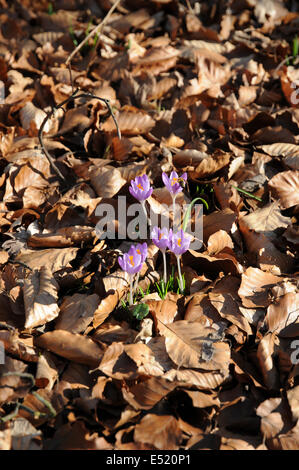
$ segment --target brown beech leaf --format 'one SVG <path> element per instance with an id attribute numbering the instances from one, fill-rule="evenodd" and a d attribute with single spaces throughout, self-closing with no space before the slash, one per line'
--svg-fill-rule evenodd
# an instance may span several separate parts
<path id="1" fill-rule="evenodd" d="M 256 411 L 258 416 L 261 417 L 261 431 L 265 438 L 269 439 L 276 436 L 281 433 L 286 431 L 286 423 L 288 419 L 290 421 L 289 413 L 286 405 L 281 398 L 269 398 L 261 403 L 258 407 Z"/>
<path id="2" fill-rule="evenodd" d="M 117 343 L 115 342 L 110 345 L 105 352 L 100 364 L 99 369 L 108 376 L 119 380 L 126 379 L 135 379 L 140 375 L 161 376 L 164 371 L 161 365 L 156 361 L 152 351 L 148 346 L 142 343 L 129 344 Z"/>
<path id="3" fill-rule="evenodd" d="M 25 328 L 30 329 L 48 322 L 51 321 L 59 315 L 59 308 L 57 304 L 58 294 L 57 295 L 58 285 L 48 267 L 44 266 L 40 270 L 36 270 L 24 281 L 23 292 L 26 319 L 25 324 Z"/>
<path id="4" fill-rule="evenodd" d="M 265 317 L 264 323 L 267 328 L 270 332 L 274 332 L 278 333 L 283 329 L 297 320 L 299 316 L 299 293 L 290 292 L 280 297 L 273 303 L 268 307 L 267 313 Z"/>
<path id="5" fill-rule="evenodd" d="M 44 350 L 43 354 L 40 354 L 38 361 L 35 381 L 36 385 L 40 388 L 44 388 L 50 390 L 52 389 L 57 379 L 58 379 L 59 373 L 56 367 L 56 365 L 53 359 L 54 359 L 52 354 Z"/>
<path id="6" fill-rule="evenodd" d="M 0 340 L 4 345 L 5 351 L 11 354 L 15 357 L 17 357 L 25 361 L 32 362 L 38 362 L 39 354 L 33 346 L 33 338 L 30 336 L 26 338 L 22 337 L 18 334 L 17 330 L 0 330 Z"/>
<path id="7" fill-rule="evenodd" d="M 195 387 L 200 390 L 206 390 L 215 389 L 227 380 L 229 376 L 228 370 L 221 372 L 212 371 L 210 372 L 201 372 L 198 370 L 190 369 L 178 368 L 176 369 L 172 369 L 165 373 L 163 377 L 165 379 L 176 382 L 177 386 L 182 386 Z"/>
<path id="8" fill-rule="evenodd" d="M 248 227 L 244 217 L 239 220 L 240 230 L 244 238 L 249 253 L 252 258 L 253 263 L 257 265 L 261 269 L 272 273 L 273 274 L 279 274 L 289 272 L 293 266 L 294 260 L 289 256 L 279 251 L 275 246 L 263 233 L 259 233 L 253 230 Z"/>
<path id="9" fill-rule="evenodd" d="M 280 434 L 272 439 L 271 440 L 269 444 L 268 442 L 268 446 L 270 450 L 298 450 L 299 446 L 299 421 L 297 421 L 297 423 L 291 430 L 284 434 Z"/>
<path id="10" fill-rule="evenodd" d="M 264 380 L 265 385 L 270 389 L 278 389 L 280 383 L 278 371 L 274 363 L 275 334 L 269 333 L 262 338 L 258 345 L 257 353 L 257 357 L 259 364 Z"/>
<path id="11" fill-rule="evenodd" d="M 138 384 L 131 386 L 129 389 L 125 388 L 122 389 L 123 397 L 131 406 L 137 410 L 141 409 L 148 410 L 152 408 L 161 400 L 165 397 L 172 391 L 176 388 L 176 382 L 165 379 L 162 377 L 150 377 L 149 379 L 142 382 Z"/>
<path id="12" fill-rule="evenodd" d="M 224 152 L 222 153 L 213 155 L 203 159 L 196 167 L 194 173 L 192 171 L 192 177 L 198 178 L 202 178 L 206 176 L 211 175 L 215 173 L 228 164 L 230 159 L 230 154 Z"/>
<path id="13" fill-rule="evenodd" d="M 163 300 L 155 300 L 147 299 L 147 295 L 144 299 L 144 302 L 148 305 L 151 312 L 154 317 L 166 324 L 173 322 L 178 313 L 178 308 L 176 300 L 168 296 L 170 298 Z"/>
<path id="14" fill-rule="evenodd" d="M 214 212 L 208 215 L 203 217 L 203 230 L 204 242 L 206 243 L 211 235 L 221 230 L 222 230 L 228 233 L 230 232 L 235 221 L 237 217 L 235 213 L 230 209 L 225 209 L 218 212 Z"/>
<path id="15" fill-rule="evenodd" d="M 272 193 L 274 197 L 278 199 L 282 208 L 285 209 L 299 204 L 299 171 L 293 171 L 289 171 L 281 172 L 271 178 L 268 184 Z"/>
<path id="16" fill-rule="evenodd" d="M 128 288 L 129 286 L 129 277 L 128 273 L 123 271 L 119 269 L 112 274 L 105 277 L 102 280 L 103 285 L 107 296 L 102 299 L 99 304 L 94 314 L 93 325 L 96 328 L 101 325 L 110 314 L 113 311 Z"/>
<path id="17" fill-rule="evenodd" d="M 72 333 L 80 333 L 85 331 L 88 325 L 92 322 L 94 314 L 99 303 L 99 298 L 97 294 L 88 295 L 84 294 L 73 294 L 75 295 L 65 297 L 60 307 L 60 311 L 59 316 L 55 324 L 55 329 L 62 330 L 66 330 Z"/>
<path id="18" fill-rule="evenodd" d="M 201 391 L 196 391 L 184 390 L 185 393 L 191 398 L 193 406 L 196 408 L 204 408 L 212 406 L 220 407 L 220 401 L 215 392 L 209 393 L 208 393 Z"/>
<path id="19" fill-rule="evenodd" d="M 82 420 L 78 420 L 72 423 L 69 422 L 57 428 L 53 437 L 49 439 L 45 446 L 46 451 L 47 450 L 111 450 L 112 446 L 106 441 L 104 437 L 97 437 L 99 434 L 89 432 Z"/>
<path id="20" fill-rule="evenodd" d="M 242 275 L 241 285 L 238 292 L 244 306 L 250 308 L 259 306 L 262 307 L 267 307 L 271 302 L 271 288 L 281 281 L 281 278 L 270 273 L 265 272 L 257 268 L 249 267 Z"/>
<path id="21" fill-rule="evenodd" d="M 121 111 L 116 117 L 119 128 L 122 134 L 127 135 L 134 135 L 143 134 L 148 132 L 155 126 L 155 122 L 149 115 L 141 113 L 134 113 L 125 111 Z M 108 132 L 116 132 L 115 124 L 111 116 L 101 127 L 103 131 Z"/>
<path id="22" fill-rule="evenodd" d="M 226 209 L 228 208 L 234 211 L 241 208 L 243 204 L 242 198 L 237 190 L 228 183 L 224 183 L 221 179 L 220 181 L 213 184 L 214 189 L 216 197 L 219 202 L 221 209 Z"/>
<path id="23" fill-rule="evenodd" d="M 172 415 L 162 415 L 148 414 L 142 418 L 140 422 L 136 425 L 134 433 L 134 439 L 138 442 L 140 442 L 153 445 L 155 449 L 166 450 L 177 450 L 182 440 L 182 433 L 179 427 L 178 422 Z"/>
<path id="24" fill-rule="evenodd" d="M 20 112 L 20 116 L 22 127 L 27 130 L 30 129 L 31 123 L 32 121 L 35 125 L 38 130 L 40 128 L 42 123 L 46 116 L 46 113 L 42 110 L 36 107 L 33 103 L 27 102 L 22 108 Z M 47 133 L 51 130 L 52 124 L 50 118 L 44 126 L 44 132 Z"/>
<path id="25" fill-rule="evenodd" d="M 180 320 L 168 325 L 164 324 L 158 320 L 158 327 L 159 331 L 165 338 L 165 343 L 166 349 L 172 361 L 180 367 L 194 368 L 198 368 L 206 370 L 219 370 L 226 369 L 230 360 L 230 349 L 228 344 L 221 342 L 221 339 L 217 336 L 217 332 L 214 328 L 205 327 L 197 322 L 189 322 L 185 320 Z"/>
<path id="26" fill-rule="evenodd" d="M 4 364 L 0 365 L 0 403 L 1 405 L 6 402 L 10 402 L 14 401 L 19 398 L 24 397 L 28 391 L 28 380 L 21 379 L 20 374 L 25 373 L 28 366 L 21 361 L 11 358 L 7 356 Z M 5 377 L 6 372 L 11 374 L 13 374 Z M 14 371 L 17 375 L 13 375 Z"/>
<path id="27" fill-rule="evenodd" d="M 236 275 L 241 272 L 243 272 L 243 268 L 234 256 L 234 252 L 230 248 L 226 248 L 214 256 L 209 256 L 206 252 L 202 253 L 189 249 L 190 250 L 183 255 L 183 260 L 184 264 L 188 266 L 191 265 L 194 269 L 199 270 L 205 274 L 205 275 L 214 277 L 216 273 L 224 272 L 226 274 L 231 274 Z"/>
<path id="28" fill-rule="evenodd" d="M 255 450 L 255 447 L 243 439 L 229 438 L 221 437 L 221 444 L 219 450 L 224 450 L 228 451 L 237 450 L 243 450 L 247 451 L 251 450 Z"/>
<path id="29" fill-rule="evenodd" d="M 8 427 L 7 429 L 0 430 L 0 450 L 2 451 L 11 449 L 12 442 L 11 431 Z"/>
<path id="30" fill-rule="evenodd" d="M 196 293 L 188 304 L 186 310 L 184 319 L 190 321 L 199 321 L 203 326 L 207 325 L 211 326 L 214 323 L 221 321 L 221 317 L 218 312 L 216 308 L 212 305 L 209 299 L 208 294 L 204 294 Z"/>
<path id="31" fill-rule="evenodd" d="M 173 159 L 174 164 L 178 167 L 193 166 L 197 165 L 204 159 L 209 158 L 209 155 L 206 153 L 196 149 L 186 149 L 178 151 L 174 156 Z"/>
<path id="32" fill-rule="evenodd" d="M 36 337 L 34 341 L 35 345 L 50 351 L 71 361 L 77 362 L 80 364 L 85 364 L 94 367 L 98 367 L 103 355 L 103 348 L 102 348 L 90 338 L 77 334 L 62 330 L 57 330 L 45 333 L 38 337 Z"/>
<path id="33" fill-rule="evenodd" d="M 27 242 L 28 246 L 35 248 L 40 247 L 66 247 L 75 245 L 79 245 L 85 242 L 90 242 L 95 235 L 95 231 L 92 227 L 76 226 L 66 227 L 60 228 L 54 232 L 39 234 L 35 234 L 30 236 Z"/>
<path id="34" fill-rule="evenodd" d="M 226 231 L 222 230 L 219 230 L 210 236 L 208 240 L 207 249 L 208 252 L 211 256 L 216 254 L 220 252 L 227 247 L 233 249 L 234 247 L 233 241 Z"/>
<path id="35" fill-rule="evenodd" d="M 133 71 L 133 75 L 137 76 L 141 74 L 145 71 L 149 72 L 155 75 L 168 70 L 176 64 L 179 51 L 171 46 L 166 46 L 162 47 L 152 47 L 146 51 L 143 57 L 138 58 L 135 62 L 135 65 Z"/>
<path id="36" fill-rule="evenodd" d="M 120 299 L 120 294 L 116 291 L 110 294 L 109 294 L 103 299 L 100 302 L 94 313 L 93 324 L 94 328 L 96 328 L 101 325 L 115 308 L 118 304 Z"/>
<path id="37" fill-rule="evenodd" d="M 292 415 L 294 420 L 298 421 L 299 417 L 299 387 L 298 385 L 293 388 L 287 391 L 287 397 L 289 405 L 291 409 Z"/>
<path id="38" fill-rule="evenodd" d="M 42 266 L 46 266 L 54 273 L 59 270 L 66 267 L 70 267 L 70 262 L 77 256 L 78 248 L 71 247 L 73 248 L 50 249 L 40 250 L 25 250 L 20 253 L 16 256 L 16 260 L 26 264 L 32 269 L 38 269 Z"/>
<path id="39" fill-rule="evenodd" d="M 126 181 L 121 175 L 120 171 L 118 169 L 108 166 L 104 166 L 106 167 L 96 169 L 91 172 L 90 177 L 92 186 L 96 192 L 98 196 L 105 198 L 109 198 L 114 196 L 126 183 Z"/>
<path id="40" fill-rule="evenodd" d="M 249 335 L 253 333 L 247 319 L 243 315 L 240 309 L 240 304 L 239 300 L 237 296 L 237 291 L 239 284 L 239 279 L 229 276 L 219 281 L 216 285 L 212 292 L 209 293 L 209 298 L 211 303 L 216 309 L 222 318 L 229 321 L 245 332 Z"/>
<path id="41" fill-rule="evenodd" d="M 246 223 L 247 227 L 256 231 L 271 235 L 274 230 L 278 228 L 286 227 L 291 224 L 291 219 L 282 215 L 280 211 L 278 201 L 266 205 L 260 209 L 258 209 L 242 218 L 242 221 Z"/>
<path id="42" fill-rule="evenodd" d="M 273 143 L 275 144 L 261 146 L 262 150 L 269 155 L 279 157 L 283 157 L 282 161 L 286 165 L 293 170 L 299 170 L 299 146 L 297 145 L 286 143 Z"/>
<path id="43" fill-rule="evenodd" d="M 115 342 L 133 343 L 138 332 L 128 327 L 130 326 L 125 321 L 120 324 L 112 320 L 111 322 L 107 321 L 99 327 L 96 330 L 92 337 L 95 341 L 99 341 L 103 342 L 107 344 L 111 344 Z"/>

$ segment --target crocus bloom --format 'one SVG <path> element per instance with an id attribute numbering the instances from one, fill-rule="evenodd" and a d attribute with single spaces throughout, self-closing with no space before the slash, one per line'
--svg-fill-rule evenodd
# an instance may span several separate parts
<path id="1" fill-rule="evenodd" d="M 137 244 L 136 246 L 132 245 L 128 253 L 128 254 L 132 255 L 134 252 L 135 250 L 141 257 L 142 264 L 144 262 L 147 256 L 148 251 L 146 242 L 142 243 L 144 244 Z"/>
<path id="2" fill-rule="evenodd" d="M 165 227 L 161 229 L 156 226 L 152 229 L 151 236 L 153 242 L 161 251 L 166 250 L 167 246 L 168 248 L 169 239 L 172 235 L 172 231 L 171 229 L 169 230 Z"/>
<path id="3" fill-rule="evenodd" d="M 176 234 L 172 233 L 171 237 L 169 239 L 168 247 L 175 255 L 179 256 L 186 252 L 189 248 L 191 241 L 191 236 L 187 234 L 181 229 Z"/>
<path id="4" fill-rule="evenodd" d="M 187 181 L 187 173 L 183 173 L 179 178 L 178 174 L 174 171 L 172 171 L 169 177 L 168 177 L 166 173 L 162 172 L 162 179 L 166 187 L 170 193 L 174 196 L 178 195 L 177 194 L 183 190 L 182 186 L 181 186 L 179 181 L 182 180 L 185 182 Z"/>
<path id="5" fill-rule="evenodd" d="M 143 263 L 141 254 L 137 253 L 137 250 L 131 247 L 130 251 L 129 252 L 124 254 L 123 257 L 118 257 L 118 261 L 121 268 L 128 273 L 132 275 L 140 271 L 142 267 L 142 263 Z"/>
<path id="6" fill-rule="evenodd" d="M 145 175 L 135 177 L 135 180 L 131 180 L 131 185 L 129 188 L 131 195 L 140 201 L 144 201 L 149 197 L 150 197 L 154 189 L 150 187 L 150 183 L 148 178 L 146 174 L 143 174 Z"/>
<path id="7" fill-rule="evenodd" d="M 134 274 L 138 273 L 138 277 L 144 261 L 147 255 L 147 243 L 132 245 L 127 253 L 124 254 L 123 257 L 118 257 L 118 261 L 121 268 L 129 274 L 130 289 L 129 304 L 133 306 L 133 280 Z"/>

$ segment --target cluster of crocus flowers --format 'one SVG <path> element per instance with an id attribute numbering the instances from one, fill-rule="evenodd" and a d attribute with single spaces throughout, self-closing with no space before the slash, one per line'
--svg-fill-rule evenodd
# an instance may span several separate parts
<path id="1" fill-rule="evenodd" d="M 171 228 L 168 232 L 167 228 L 162 228 L 154 227 L 151 235 L 154 244 L 161 250 L 163 257 L 164 271 L 163 280 L 165 286 L 167 281 L 167 274 L 166 251 L 167 247 L 172 253 L 174 253 L 177 259 L 178 271 L 179 283 L 180 291 L 183 292 L 183 280 L 181 272 L 180 259 L 182 254 L 186 252 L 189 248 L 191 241 L 191 236 L 185 233 L 182 229 L 175 233 L 174 233 Z"/>
<path id="2" fill-rule="evenodd" d="M 187 234 L 181 229 L 176 234 L 171 228 L 169 231 L 165 228 L 154 227 L 151 235 L 154 244 L 161 250 L 163 257 L 164 271 L 163 280 L 165 286 L 167 281 L 167 275 L 166 252 L 167 248 L 174 253 L 177 259 L 179 282 L 180 291 L 183 292 L 183 280 L 181 272 L 180 259 L 181 255 L 188 250 L 191 242 L 191 236 Z M 183 189 L 181 182 L 184 186 L 187 180 L 187 173 L 183 173 L 180 177 L 175 171 L 171 171 L 169 178 L 166 173 L 162 172 L 162 179 L 165 185 L 172 197 L 173 205 L 173 224 L 175 229 L 175 200 L 177 196 Z"/>
<path id="3" fill-rule="evenodd" d="M 175 254 L 177 259 L 179 282 L 180 291 L 183 292 L 183 280 L 181 272 L 180 261 L 181 255 L 188 250 L 191 242 L 191 236 L 185 233 L 182 229 L 175 233 L 172 229 L 162 228 L 155 226 L 151 233 L 151 237 L 154 244 L 161 250 L 163 257 L 164 270 L 163 277 L 164 287 L 166 286 L 167 280 L 167 274 L 166 251 L 168 249 Z M 137 278 L 135 286 L 137 286 L 140 271 L 147 256 L 147 243 L 132 245 L 129 251 L 117 260 L 122 269 L 130 275 L 130 291 L 129 304 L 133 305 L 133 278 L 137 272 Z M 145 204 L 146 199 L 151 196 L 153 189 L 150 185 L 147 175 L 137 176 L 132 182 L 129 190 L 132 196 L 136 198 L 141 204 L 147 219 Z M 184 186 L 187 180 L 187 175 L 185 172 L 179 177 L 175 171 L 172 171 L 169 178 L 165 172 L 162 175 L 163 182 L 171 194 L 173 202 L 173 221 L 175 221 L 175 201 L 176 197 L 183 189 L 181 182 Z"/>
<path id="4" fill-rule="evenodd" d="M 127 253 L 122 256 L 118 257 L 118 262 L 121 268 L 129 274 L 130 286 L 130 291 L 129 304 L 133 306 L 133 282 L 134 276 L 137 272 L 138 278 L 143 264 L 146 259 L 147 255 L 147 243 L 142 244 L 132 245 Z"/>

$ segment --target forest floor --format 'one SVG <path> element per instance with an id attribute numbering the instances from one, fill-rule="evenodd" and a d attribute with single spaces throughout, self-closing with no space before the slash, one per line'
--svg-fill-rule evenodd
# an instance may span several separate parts
<path id="1" fill-rule="evenodd" d="M 299 295 L 298 291 L 299 205 L 299 13 L 293 1 L 271 0 L 218 1 L 138 0 L 108 0 L 0 1 L 0 225 L 1 229 L 0 274 L 0 449 L 212 450 L 299 449 Z M 167 250 L 167 266 L 171 281 L 164 296 L 162 292 L 163 256 L 147 232 L 136 241 L 147 242 L 148 254 L 142 266 L 134 296 L 135 307 L 128 306 L 129 278 L 117 261 L 134 243 L 125 230 L 133 220 L 132 205 L 138 203 L 129 190 L 132 179 L 146 174 L 154 191 L 144 204 L 148 212 L 172 221 L 172 197 L 161 177 L 174 171 L 188 176 L 175 201 L 183 208 L 196 199 L 202 206 L 202 216 L 191 210 L 191 227 L 203 227 L 196 249 L 189 248 L 180 258 L 184 289 L 179 288 L 176 256 Z M 109 227 L 111 235 L 101 238 L 98 231 Z M 108 207 L 113 212 L 106 219 L 103 209 Z M 100 23 L 95 34 L 88 35 Z"/>

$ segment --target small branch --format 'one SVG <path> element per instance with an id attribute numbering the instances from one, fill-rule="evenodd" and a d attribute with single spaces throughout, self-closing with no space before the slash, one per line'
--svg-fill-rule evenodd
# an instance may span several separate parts
<path id="1" fill-rule="evenodd" d="M 119 4 L 120 4 L 121 0 L 116 0 L 116 1 L 110 9 L 107 14 L 99 24 L 86 36 L 76 48 L 69 56 L 65 63 L 67 66 L 71 61 L 72 59 L 88 40 L 94 35 L 100 31 L 100 30 L 108 20 Z"/>
<path id="2" fill-rule="evenodd" d="M 8 260 L 7 263 L 13 264 L 17 264 L 24 267 L 29 270 L 32 271 L 33 271 L 31 267 L 24 263 L 20 261 L 14 260 Z"/>
<path id="3" fill-rule="evenodd" d="M 80 91 L 79 87 L 72 92 L 72 93 L 69 97 L 54 107 L 50 113 L 47 113 L 41 125 L 38 133 L 38 137 L 40 142 L 41 147 L 50 165 L 62 181 L 66 181 L 64 177 L 56 165 L 53 158 L 49 153 L 44 144 L 43 137 L 43 130 L 47 122 L 55 112 L 59 109 L 63 108 L 63 106 L 73 100 L 80 98 L 88 98 L 97 99 L 105 103 L 106 106 L 115 124 L 117 132 L 118 138 L 121 139 L 121 133 L 115 116 L 112 110 L 110 102 L 108 99 L 102 98 L 92 94 L 93 93 L 86 92 L 78 94 Z"/>

